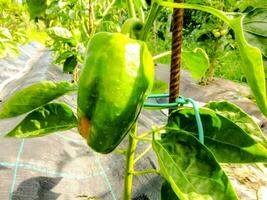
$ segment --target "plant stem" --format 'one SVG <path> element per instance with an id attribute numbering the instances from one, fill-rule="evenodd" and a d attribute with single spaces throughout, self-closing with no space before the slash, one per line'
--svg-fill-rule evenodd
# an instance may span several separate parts
<path id="1" fill-rule="evenodd" d="M 139 137 L 135 135 L 130 134 L 133 139 L 142 141 L 147 142 L 152 142 L 152 139 L 148 138 Z"/>
<path id="2" fill-rule="evenodd" d="M 171 51 L 167 51 L 167 52 L 162 53 L 155 56 L 153 58 L 154 61 L 163 57 L 171 55 Z"/>
<path id="3" fill-rule="evenodd" d="M 93 9 L 93 5 L 92 0 L 89 0 L 88 16 L 88 29 L 89 35 L 92 35 L 93 29 L 93 23 L 94 17 L 93 19 L 94 14 L 93 11 L 94 13 Z"/>
<path id="4" fill-rule="evenodd" d="M 127 0 L 127 5 L 129 13 L 129 18 L 135 18 L 136 16 L 134 5 L 133 0 Z"/>
<path id="5" fill-rule="evenodd" d="M 152 147 L 151 143 L 141 154 L 137 157 L 136 158 L 134 161 L 134 163 L 138 162 L 143 156 L 149 152 Z"/>
<path id="6" fill-rule="evenodd" d="M 152 169 L 150 170 L 136 171 L 135 171 L 130 174 L 137 175 L 143 175 L 149 173 L 154 173 L 159 174 L 160 173 L 159 170 Z"/>
<path id="7" fill-rule="evenodd" d="M 164 126 L 162 127 L 158 127 L 154 129 L 150 130 L 152 131 L 146 132 L 138 136 L 138 138 L 143 138 L 152 134 L 161 130 L 165 128 Z"/>
<path id="8" fill-rule="evenodd" d="M 74 83 L 78 83 L 79 79 L 78 81 L 78 69 L 77 65 L 76 65 L 73 71 L 73 79 Z"/>
<path id="9" fill-rule="evenodd" d="M 157 3 L 154 2 L 151 6 L 149 13 L 144 26 L 141 32 L 141 36 L 140 39 L 144 41 L 145 41 L 148 35 L 149 31 L 153 24 L 155 19 L 156 19 L 157 16 L 162 7 Z"/>
<path id="10" fill-rule="evenodd" d="M 129 200 L 131 199 L 132 187 L 132 183 L 133 175 L 134 174 L 130 173 L 134 171 L 134 156 L 136 148 L 137 142 L 137 140 L 133 137 L 131 136 L 136 136 L 137 130 L 137 124 L 135 124 L 131 131 L 131 134 L 129 134 L 128 144 L 128 148 L 126 154 L 126 165 L 124 181 L 124 192 L 123 199 L 125 200 Z"/>
<path id="11" fill-rule="evenodd" d="M 203 11 L 211 14 L 219 18 L 225 22 L 226 24 L 231 25 L 231 19 L 227 17 L 226 13 L 222 11 L 208 6 L 204 6 L 196 4 L 177 3 L 175 3 L 164 1 L 159 1 L 159 5 L 166 7 L 176 8 L 193 9 Z"/>
<path id="12" fill-rule="evenodd" d="M 116 0 L 113 0 L 107 7 L 104 11 L 102 15 L 102 18 L 96 21 L 95 26 L 98 26 L 103 20 L 103 19 L 108 13 L 114 4 L 115 4 Z"/>

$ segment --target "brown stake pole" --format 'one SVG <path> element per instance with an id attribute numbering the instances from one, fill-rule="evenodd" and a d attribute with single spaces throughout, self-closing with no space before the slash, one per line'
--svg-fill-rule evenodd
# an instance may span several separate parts
<path id="1" fill-rule="evenodd" d="M 93 7 L 92 0 L 89 0 L 89 7 L 88 12 L 89 10 L 88 15 L 88 29 L 89 35 L 91 35 L 93 28 Z"/>
<path id="2" fill-rule="evenodd" d="M 180 78 L 181 58 L 182 37 L 183 19 L 184 9 L 179 9 L 175 8 L 173 13 L 172 30 L 172 49 L 171 62 L 170 79 L 170 83 L 169 94 L 170 92 L 169 102 L 171 103 L 175 102 L 175 100 L 179 95 Z M 178 3 L 182 3 L 185 1 L 181 0 L 176 0 L 174 2 Z M 169 109 L 169 114 L 171 113 L 172 109 Z"/>

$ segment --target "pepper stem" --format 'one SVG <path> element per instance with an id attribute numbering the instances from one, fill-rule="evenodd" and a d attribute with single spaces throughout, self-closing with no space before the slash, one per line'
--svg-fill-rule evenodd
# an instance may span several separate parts
<path id="1" fill-rule="evenodd" d="M 129 18 L 135 18 L 136 16 L 135 9 L 134 5 L 133 0 L 127 0 L 127 5 L 129 13 Z"/>
<path id="2" fill-rule="evenodd" d="M 123 199 L 125 200 L 129 200 L 131 199 L 132 187 L 133 174 L 132 173 L 134 170 L 134 156 L 136 148 L 137 142 L 137 140 L 133 137 L 131 136 L 136 136 L 137 130 L 137 122 L 133 127 L 131 131 L 131 134 L 129 134 L 128 144 L 128 148 L 126 154 L 126 165 L 124 181 L 124 192 Z"/>

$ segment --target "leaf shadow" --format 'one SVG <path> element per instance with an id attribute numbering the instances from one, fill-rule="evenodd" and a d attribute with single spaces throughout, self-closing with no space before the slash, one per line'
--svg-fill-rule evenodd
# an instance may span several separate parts
<path id="1" fill-rule="evenodd" d="M 20 183 L 16 190 L 16 191 L 13 192 L 13 199 L 16 200 L 26 200 L 30 199 L 47 200 L 47 199 L 52 200 L 56 200 L 60 195 L 61 194 L 57 193 L 50 191 L 59 183 L 62 178 L 60 177 L 52 178 L 54 177 L 46 177 L 38 176 L 40 177 L 36 177 L 24 180 L 22 183 Z"/>

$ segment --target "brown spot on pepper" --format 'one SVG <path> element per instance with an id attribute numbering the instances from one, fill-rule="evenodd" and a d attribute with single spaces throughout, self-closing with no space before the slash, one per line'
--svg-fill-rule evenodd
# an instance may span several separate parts
<path id="1" fill-rule="evenodd" d="M 90 124 L 90 120 L 88 118 L 84 117 L 82 117 L 79 122 L 78 127 L 79 132 L 82 136 L 82 137 L 86 139 L 86 141 L 88 140 L 89 136 Z"/>

